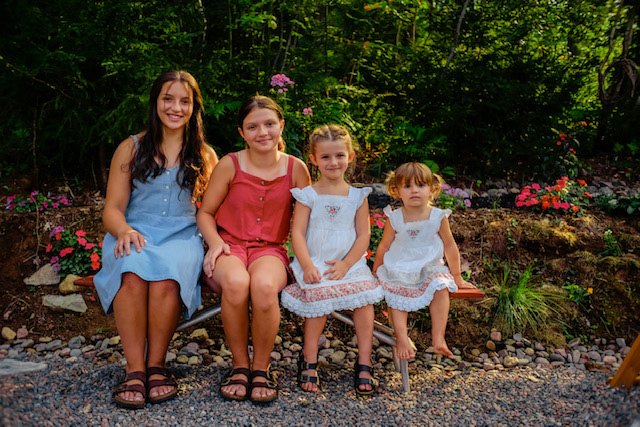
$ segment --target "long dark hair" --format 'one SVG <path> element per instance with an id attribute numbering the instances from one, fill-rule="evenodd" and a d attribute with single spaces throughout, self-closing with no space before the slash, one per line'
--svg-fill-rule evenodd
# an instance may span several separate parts
<path id="1" fill-rule="evenodd" d="M 191 74 L 185 71 L 177 71 L 173 70 L 161 74 L 152 85 L 149 102 L 149 115 L 146 133 L 140 140 L 135 154 L 130 163 L 131 177 L 131 184 L 134 188 L 134 179 L 145 183 L 149 177 L 155 178 L 165 170 L 166 158 L 160 149 L 163 135 L 162 123 L 157 113 L 157 100 L 165 83 L 171 81 L 181 83 L 191 92 L 193 100 L 193 112 L 184 130 L 182 149 L 179 156 L 180 162 L 177 180 L 181 187 L 190 191 L 193 200 L 197 200 L 203 193 L 211 172 L 210 162 L 206 161 L 208 156 L 205 139 L 202 117 L 203 105 L 201 93 L 197 82 Z M 159 159 L 159 164 L 155 159 Z"/>
<path id="2" fill-rule="evenodd" d="M 284 114 L 282 108 L 272 99 L 268 97 L 260 95 L 255 95 L 242 104 L 238 113 L 238 125 L 242 130 L 244 121 L 248 114 L 256 108 L 263 108 L 271 110 L 276 113 L 276 114 L 280 120 L 284 120 Z M 278 144 L 278 150 L 285 152 L 285 140 L 281 137 Z"/>

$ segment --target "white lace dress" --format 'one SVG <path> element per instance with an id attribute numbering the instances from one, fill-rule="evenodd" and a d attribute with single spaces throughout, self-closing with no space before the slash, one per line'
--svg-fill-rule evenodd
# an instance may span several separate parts
<path id="1" fill-rule="evenodd" d="M 393 210 L 388 206 L 383 210 L 396 234 L 390 248 L 384 255 L 384 263 L 377 270 L 379 281 L 384 291 L 385 299 L 389 307 L 405 311 L 416 311 L 431 304 L 435 291 L 447 288 L 451 293 L 457 291 L 457 287 L 450 272 L 443 259 L 444 251 L 443 242 L 438 232 L 443 219 L 451 214 L 451 210 L 445 209 L 432 208 L 430 216 L 427 220 L 405 223 L 402 209 Z"/>
<path id="2" fill-rule="evenodd" d="M 311 209 L 306 236 L 307 245 L 312 262 L 322 274 L 332 267 L 324 261 L 343 259 L 350 251 L 356 238 L 355 219 L 356 212 L 371 191 L 369 187 L 361 188 L 350 187 L 348 196 L 318 195 L 311 185 L 301 189 L 295 188 L 290 191 L 296 200 Z M 303 279 L 304 272 L 296 257 L 290 265 L 296 281 L 283 290 L 281 296 L 282 305 L 291 311 L 306 318 L 319 317 L 330 313 L 335 310 L 354 309 L 381 301 L 383 297 L 382 291 L 366 262 L 364 251 L 362 257 L 352 266 L 341 280 L 328 280 L 325 275 L 320 283 L 306 284 Z"/>

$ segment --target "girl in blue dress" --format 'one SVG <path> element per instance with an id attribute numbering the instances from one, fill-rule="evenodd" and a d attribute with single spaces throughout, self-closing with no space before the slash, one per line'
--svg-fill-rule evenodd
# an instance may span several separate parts
<path id="1" fill-rule="evenodd" d="M 205 143 L 202 121 L 202 98 L 197 82 L 189 73 L 182 71 L 169 71 L 157 78 L 150 91 L 150 109 L 147 130 L 124 140 L 115 151 L 110 169 L 103 219 L 107 232 L 103 244 L 103 267 L 93 280 L 106 313 L 114 313 L 126 360 L 126 377 L 113 391 L 114 402 L 120 406 L 134 409 L 144 407 L 146 402 L 157 403 L 171 399 L 177 394 L 176 382 L 164 369 L 165 355 L 180 314 L 182 303 L 186 306 L 185 317 L 189 318 L 200 304 L 200 289 L 198 281 L 204 254 L 202 241 L 196 225 L 196 201 L 203 193 L 217 158 L 215 151 Z"/>

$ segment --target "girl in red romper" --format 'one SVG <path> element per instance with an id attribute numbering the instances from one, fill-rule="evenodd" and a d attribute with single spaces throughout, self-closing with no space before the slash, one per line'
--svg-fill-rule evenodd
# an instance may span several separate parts
<path id="1" fill-rule="evenodd" d="M 281 136 L 284 124 L 282 110 L 272 99 L 262 96 L 255 96 L 242 105 L 239 112 L 239 131 L 247 145 L 245 149 L 222 158 L 214 170 L 197 216 L 198 226 L 209 247 L 203 265 L 206 284 L 221 294 L 221 313 L 226 339 L 233 356 L 232 369 L 221 382 L 220 393 L 225 399 L 242 400 L 249 398 L 256 403 L 270 402 L 278 398 L 277 383 L 269 370 L 271 354 L 280 323 L 280 312 L 278 294 L 288 283 L 289 261 L 284 245 L 289 235 L 292 206 L 291 188 L 310 185 L 309 171 L 301 160 L 283 153 L 284 143 Z M 251 364 L 248 349 L 250 329 L 254 352 Z M 252 320 L 248 317 L 251 304 Z"/>

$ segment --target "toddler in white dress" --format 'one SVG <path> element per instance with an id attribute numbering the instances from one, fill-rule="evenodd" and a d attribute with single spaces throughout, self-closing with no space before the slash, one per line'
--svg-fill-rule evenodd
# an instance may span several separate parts
<path id="1" fill-rule="evenodd" d="M 462 279 L 459 251 L 451 232 L 448 219 L 452 210 L 433 207 L 430 202 L 440 191 L 440 177 L 432 173 L 426 165 L 416 162 L 410 162 L 402 165 L 388 176 L 387 188 L 391 196 L 402 200 L 404 206 L 394 211 L 389 205 L 383 211 L 388 217 L 376 255 L 373 270 L 383 288 L 386 302 L 390 309 L 397 342 L 398 358 L 410 359 L 416 356 L 408 337 L 407 323 L 408 313 L 429 306 L 432 320 L 432 341 L 435 352 L 449 357 L 453 355 L 446 344 L 445 333 L 449 309 L 449 292 L 454 292 L 460 288 L 473 288 L 474 286 Z M 443 254 L 447 261 L 448 267 L 443 263 Z"/>
<path id="2" fill-rule="evenodd" d="M 295 258 L 291 265 L 296 281 L 284 289 L 281 295 L 282 305 L 291 311 L 306 318 L 305 323 L 303 357 L 299 362 L 298 382 L 303 391 L 316 392 L 319 386 L 317 371 L 318 342 L 324 328 L 328 314 L 335 310 L 354 309 L 354 320 L 359 352 L 354 381 L 356 394 L 369 395 L 375 392 L 378 384 L 371 374 L 371 358 L 374 321 L 373 304 L 382 300 L 382 290 L 366 263 L 365 255 L 370 239 L 369 208 L 367 198 L 371 188 L 354 188 L 345 183 L 344 175 L 355 154 L 349 134 L 343 126 L 325 125 L 315 130 L 310 137 L 310 161 L 320 169 L 321 177 L 314 185 L 303 188 L 290 190 L 296 200 L 291 236 Z"/>

